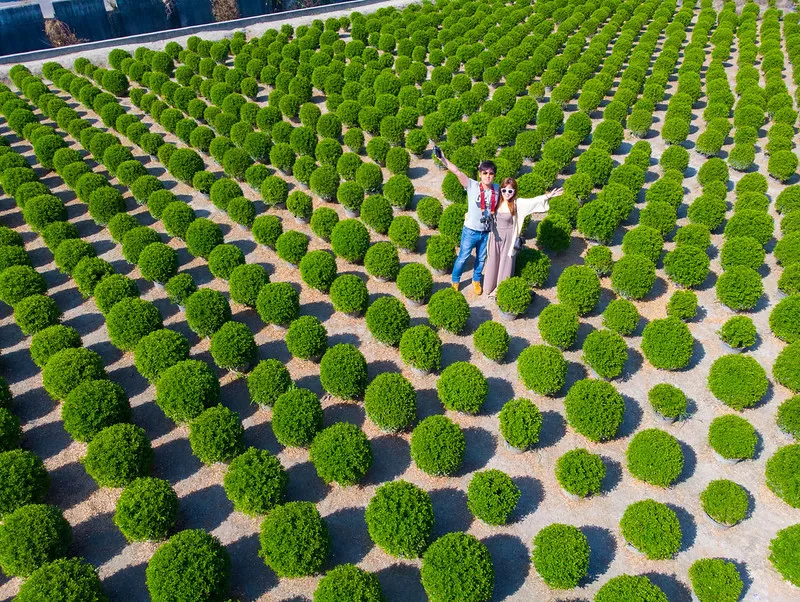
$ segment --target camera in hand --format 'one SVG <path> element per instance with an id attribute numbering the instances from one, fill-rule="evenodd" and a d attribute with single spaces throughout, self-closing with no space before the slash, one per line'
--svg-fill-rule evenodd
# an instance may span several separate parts
<path id="1" fill-rule="evenodd" d="M 480 222 L 484 225 L 490 230 L 494 228 L 495 218 L 494 214 L 490 213 L 490 214 L 484 216 L 480 218 Z"/>
<path id="2" fill-rule="evenodd" d="M 436 157 L 441 160 L 444 156 L 442 151 L 440 147 L 438 145 L 434 145 L 433 152 Z"/>

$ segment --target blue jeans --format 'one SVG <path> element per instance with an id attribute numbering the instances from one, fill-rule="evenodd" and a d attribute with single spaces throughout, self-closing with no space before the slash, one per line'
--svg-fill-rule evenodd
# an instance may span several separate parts
<path id="1" fill-rule="evenodd" d="M 480 232 L 464 226 L 462 230 L 459 252 L 452 271 L 452 282 L 457 284 L 460 280 L 464 266 L 474 249 L 476 252 L 476 260 L 473 272 L 473 282 L 480 282 L 487 254 L 488 248 L 489 231 Z"/>

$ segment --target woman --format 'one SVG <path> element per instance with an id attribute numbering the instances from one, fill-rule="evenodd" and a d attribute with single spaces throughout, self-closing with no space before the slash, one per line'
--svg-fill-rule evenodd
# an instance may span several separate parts
<path id="1" fill-rule="evenodd" d="M 526 217 L 533 213 L 543 213 L 549 211 L 549 199 L 562 194 L 564 189 L 556 188 L 543 195 L 531 198 L 517 198 L 517 181 L 509 177 L 502 180 L 500 201 L 494 214 L 494 223 L 489 237 L 487 258 L 484 279 L 484 287 L 491 297 L 496 296 L 496 288 L 499 283 L 513 275 L 517 250 L 517 241 L 521 233 L 522 225 Z"/>

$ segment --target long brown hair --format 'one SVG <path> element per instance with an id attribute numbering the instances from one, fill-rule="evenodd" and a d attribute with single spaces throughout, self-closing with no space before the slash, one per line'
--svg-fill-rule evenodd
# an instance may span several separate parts
<path id="1" fill-rule="evenodd" d="M 513 188 L 514 192 L 513 196 L 509 199 L 507 199 L 503 196 L 501 191 L 501 200 L 506 200 L 512 217 L 516 215 L 516 202 L 518 187 L 516 180 L 512 177 L 505 177 L 502 182 L 500 188 Z"/>

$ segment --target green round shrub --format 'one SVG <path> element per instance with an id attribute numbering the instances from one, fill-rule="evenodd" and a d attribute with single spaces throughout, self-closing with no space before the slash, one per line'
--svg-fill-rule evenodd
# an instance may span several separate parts
<path id="1" fill-rule="evenodd" d="M 738 416 L 730 414 L 715 418 L 710 425 L 708 438 L 709 444 L 715 452 L 725 459 L 732 460 L 740 460 L 752 458 L 755 453 L 757 438 L 757 433 L 748 421 Z"/>
<path id="2" fill-rule="evenodd" d="M 545 345 L 535 345 L 527 348 L 520 354 L 517 363 L 519 377 L 527 389 L 541 395 L 554 395 L 565 385 L 567 365 L 561 352 L 556 348 Z"/>
<path id="3" fill-rule="evenodd" d="M 577 448 L 566 453 L 559 458 L 555 467 L 555 474 L 558 481 L 563 490 L 572 495 L 583 497 L 599 493 L 606 475 L 606 467 L 599 455 L 593 454 L 582 448 Z"/>
<path id="4" fill-rule="evenodd" d="M 143 429 L 128 423 L 119 423 L 107 427 L 97 433 L 87 446 L 87 453 L 82 462 L 87 472 L 100 487 L 125 487 L 138 477 L 145 476 L 150 471 L 154 458 L 149 439 Z"/>
<path id="5" fill-rule="evenodd" d="M 433 197 L 423 197 L 417 204 L 416 210 L 419 221 L 428 227 L 434 229 L 438 227 L 443 210 L 441 202 L 437 199 Z"/>
<path id="6" fill-rule="evenodd" d="M 271 282 L 264 285 L 259 292 L 256 305 L 259 316 L 266 324 L 287 325 L 299 316 L 299 295 L 297 291 L 291 284 L 283 282 Z"/>
<path id="7" fill-rule="evenodd" d="M 416 417 L 416 392 L 410 382 L 401 375 L 396 373 L 382 373 L 375 377 L 366 389 L 364 397 L 364 405 L 367 416 L 384 431 L 393 432 L 404 430 L 413 423 Z"/>
<path id="8" fill-rule="evenodd" d="M 654 320 L 645 326 L 642 336 L 642 351 L 649 362 L 656 368 L 667 370 L 680 370 L 689 365 L 693 353 L 694 339 L 687 326 L 677 318 L 672 317 Z"/>
<path id="9" fill-rule="evenodd" d="M 327 331 L 318 319 L 312 316 L 302 316 L 291 323 L 286 335 L 286 342 L 289 352 L 295 357 L 302 359 L 318 359 L 324 354 L 327 349 Z"/>
<path id="10" fill-rule="evenodd" d="M 697 294 L 690 290 L 677 290 L 671 296 L 667 304 L 667 316 L 674 317 L 684 321 L 688 321 L 694 318 L 697 312 L 698 306 Z"/>
<path id="11" fill-rule="evenodd" d="M 218 291 L 206 288 L 200 288 L 186 300 L 186 319 L 190 328 L 201 337 L 210 337 L 231 319 L 231 311 L 227 299 Z"/>
<path id="12" fill-rule="evenodd" d="M 683 469 L 684 461 L 683 453 L 679 442 L 675 437 L 659 429 L 646 429 L 636 434 L 629 444 L 626 454 L 628 469 L 634 477 L 660 487 L 670 487 L 680 475 Z"/>
<path id="13" fill-rule="evenodd" d="M 129 401 L 122 388 L 117 384 L 107 380 L 91 380 L 82 383 L 72 390 L 63 403 L 61 412 L 65 429 L 75 441 L 89 442 L 101 431 L 107 427 L 115 424 L 129 422 L 131 417 L 131 411 Z"/>
<path id="14" fill-rule="evenodd" d="M 238 246 L 227 243 L 216 245 L 208 256 L 208 265 L 211 272 L 214 276 L 225 280 L 229 279 L 230 275 L 235 268 L 245 264 L 245 259 L 244 254 Z"/>
<path id="15" fill-rule="evenodd" d="M 627 346 L 620 335 L 608 330 L 594 330 L 584 340 L 582 359 L 602 378 L 614 378 L 620 375 L 627 360 Z"/>
<path id="16" fill-rule="evenodd" d="M 199 529 L 183 530 L 173 536 L 152 555 L 146 570 L 146 580 L 149 593 L 153 602 L 163 602 L 175 598 L 188 600 L 211 599 L 223 599 L 229 587 L 231 562 L 227 550 L 217 538 Z"/>
<path id="17" fill-rule="evenodd" d="M 379 581 L 375 575 L 350 564 L 343 564 L 329 571 L 320 581 L 314 594 L 314 602 L 335 602 L 340 599 L 357 600 L 365 602 L 380 602 L 384 599 Z"/>
<path id="18" fill-rule="evenodd" d="M 490 600 L 493 592 L 495 575 L 491 557 L 486 546 L 473 536 L 463 533 L 449 533 L 433 542 L 423 556 L 421 572 L 422 584 L 429 598 L 434 600 L 457 599 L 468 599 L 478 602 Z"/>
<path id="19" fill-rule="evenodd" d="M 53 399 L 62 400 L 66 398 L 70 392 L 85 381 L 105 379 L 106 375 L 102 360 L 98 354 L 88 349 L 80 347 L 64 349 L 52 355 L 42 371 L 43 385 L 45 389 Z"/>
<path id="20" fill-rule="evenodd" d="M 603 313 L 603 325 L 607 328 L 625 336 L 629 336 L 633 334 L 639 323 L 640 317 L 635 305 L 626 299 L 615 299 L 610 302 Z"/>
<path id="21" fill-rule="evenodd" d="M 470 481 L 467 492 L 468 502 L 468 507 L 473 514 L 485 523 L 491 525 L 501 525 L 506 524 L 510 515 L 514 510 L 522 493 L 510 477 L 500 470 L 492 469 L 490 470 L 476 472 Z"/>
<path id="22" fill-rule="evenodd" d="M 376 243 L 369 247 L 364 258 L 364 265 L 368 273 L 379 280 L 390 281 L 395 279 L 400 269 L 398 253 L 394 245 L 389 242 L 384 241 Z"/>
<path id="23" fill-rule="evenodd" d="M 679 550 L 682 542 L 682 532 L 678 518 L 674 511 L 666 505 L 650 499 L 646 499 L 629 505 L 620 522 L 622 534 L 626 541 L 651 560 L 672 558 Z"/>
<path id="24" fill-rule="evenodd" d="M 800 340 L 800 297 L 796 295 L 784 298 L 772 309 L 769 319 L 770 328 L 773 334 L 780 339 L 788 343 L 792 343 Z"/>
<path id="25" fill-rule="evenodd" d="M 689 577 L 692 584 L 692 589 L 700 602 L 736 602 L 740 597 L 744 584 L 735 565 L 731 562 L 720 559 L 709 559 L 696 560 L 689 569 Z"/>
<path id="26" fill-rule="evenodd" d="M 800 396 L 795 396 L 784 401 L 779 407 L 777 417 L 777 423 L 779 428 L 785 433 L 792 435 L 796 440 L 800 439 Z"/>
<path id="27" fill-rule="evenodd" d="M 418 468 L 428 474 L 440 476 L 453 474 L 460 467 L 464 457 L 465 449 L 465 437 L 460 428 L 449 418 L 439 415 L 434 415 L 423 420 L 415 427 L 411 437 L 411 457 Z"/>
<path id="28" fill-rule="evenodd" d="M 478 327 L 473 335 L 473 343 L 476 349 L 486 357 L 492 361 L 501 362 L 507 353 L 510 345 L 510 337 L 505 327 L 497 322 L 489 321 L 483 323 Z"/>
<path id="29" fill-rule="evenodd" d="M 15 321 L 24 335 L 33 335 L 49 327 L 57 324 L 62 314 L 60 309 L 52 298 L 44 295 L 30 295 L 17 303 L 14 308 L 14 315 Z"/>
<path id="30" fill-rule="evenodd" d="M 272 406 L 281 395 L 289 390 L 292 384 L 291 376 L 283 364 L 275 359 L 261 360 L 247 377 L 247 384 L 250 397 L 252 402 L 262 406 Z"/>
<path id="31" fill-rule="evenodd" d="M 179 362 L 188 359 L 190 348 L 188 339 L 176 331 L 168 329 L 161 329 L 150 333 L 142 338 L 135 348 L 134 361 L 138 372 L 149 381 L 156 383 L 165 371 Z"/>
<path id="32" fill-rule="evenodd" d="M 760 244 L 764 245 L 773 237 L 774 225 L 774 219 L 768 214 L 759 210 L 747 209 L 743 209 L 735 212 L 725 225 L 724 231 L 726 238 L 733 238 L 739 236 L 749 236 L 757 240 Z"/>
<path id="33" fill-rule="evenodd" d="M 424 265 L 417 263 L 409 263 L 402 267 L 397 274 L 396 281 L 399 290 L 406 298 L 417 303 L 423 303 L 431 293 L 433 286 L 433 279 L 429 269 Z"/>
<path id="34" fill-rule="evenodd" d="M 624 256 L 615 263 L 611 275 L 612 288 L 620 295 L 629 299 L 642 299 L 650 292 L 656 279 L 655 266 L 647 257 L 637 254 L 630 254 Z"/>
<path id="35" fill-rule="evenodd" d="M 400 342 L 400 354 L 403 361 L 411 366 L 413 370 L 425 372 L 438 371 L 440 367 L 441 357 L 441 340 L 437 333 L 426 325 L 418 325 L 404 330 Z"/>
<path id="36" fill-rule="evenodd" d="M 506 402 L 499 415 L 500 431 L 507 444 L 518 449 L 525 450 L 538 442 L 542 424 L 542 416 L 535 404 L 526 398 L 517 398 Z"/>
<path id="37" fill-rule="evenodd" d="M 278 459 L 265 450 L 260 450 L 251 447 L 232 460 L 224 478 L 223 485 L 227 496 L 233 503 L 236 510 L 250 515 L 267 514 L 279 504 L 283 503 L 288 480 L 288 475 Z"/>
<path id="38" fill-rule="evenodd" d="M 280 577 L 298 577 L 312 575 L 320 571 L 330 552 L 330 541 L 327 526 L 314 505 L 309 502 L 290 502 L 275 507 L 267 516 L 261 526 L 259 539 L 261 548 L 259 554 L 270 568 Z"/>
<path id="39" fill-rule="evenodd" d="M 336 483 L 342 486 L 349 486 L 357 484 L 365 475 L 371 465 L 373 456 L 369 440 L 360 428 L 350 423 L 339 422 L 321 431 L 315 436 L 310 449 L 310 458 L 320 478 L 327 483 Z"/>
<path id="40" fill-rule="evenodd" d="M 208 259 L 213 249 L 224 242 L 222 233 L 218 225 L 214 222 L 206 218 L 195 218 L 188 226 L 185 231 L 185 239 L 187 248 L 193 256 Z M 164 218 L 166 221 L 166 214 Z"/>
<path id="41" fill-rule="evenodd" d="M 338 222 L 331 232 L 331 246 L 336 256 L 353 263 L 361 263 L 364 259 L 370 244 L 370 238 L 369 233 L 364 225 L 359 221 L 355 219 L 346 219 Z"/>
<path id="42" fill-rule="evenodd" d="M 149 477 L 144 477 L 135 480 L 129 485 L 125 489 L 117 502 L 114 517 L 114 522 L 128 541 L 162 540 L 166 538 L 169 532 L 173 527 L 177 518 L 179 502 L 176 494 L 168 482 L 160 479 Z"/>
<path id="43" fill-rule="evenodd" d="M 770 490 L 793 508 L 800 508 L 800 472 L 798 468 L 800 464 L 800 445 L 795 444 L 781 447 L 767 462 L 766 469 L 766 483 Z"/>
<path id="44" fill-rule="evenodd" d="M 456 362 L 445 368 L 437 381 L 437 390 L 439 398 L 445 408 L 449 410 L 464 412 L 470 414 L 478 414 L 488 395 L 488 381 L 478 368 L 470 362 Z"/>
<path id="45" fill-rule="evenodd" d="M 156 402 L 168 418 L 178 423 L 188 422 L 202 413 L 205 408 L 217 402 L 220 395 L 219 382 L 210 367 L 202 361 L 187 359 L 176 363 L 163 371 L 156 385 Z"/>
<path id="46" fill-rule="evenodd" d="M 426 260 L 433 270 L 443 273 L 449 272 L 453 267 L 456 257 L 455 245 L 452 240 L 444 236 L 438 235 L 434 235 L 428 238 L 426 249 Z"/>
<path id="47" fill-rule="evenodd" d="M 445 330 L 454 334 L 458 334 L 464 330 L 470 314 L 470 307 L 462 293 L 451 288 L 446 288 L 433 294 L 428 302 L 427 311 L 429 320 L 432 326 Z"/>
<path id="48" fill-rule="evenodd" d="M 520 277 L 513 276 L 502 281 L 497 287 L 497 301 L 499 309 L 503 312 L 514 315 L 520 315 L 525 313 L 532 299 L 532 295 L 528 283 Z"/>
<path id="49" fill-rule="evenodd" d="M 577 587 L 579 583 L 588 573 L 590 549 L 588 539 L 578 528 L 571 525 L 555 523 L 541 529 L 533 540 L 533 546 L 532 561 L 537 572 L 547 585 L 556 589 L 570 589 Z"/>
<path id="50" fill-rule="evenodd" d="M 246 371 L 255 360 L 257 355 L 257 347 L 252 333 L 246 325 L 240 322 L 228 321 L 221 325 L 219 329 L 211 335 L 210 351 L 216 365 L 221 368 L 242 372 Z"/>
<path id="51" fill-rule="evenodd" d="M 412 216 L 398 216 L 392 220 L 389 227 L 388 234 L 391 241 L 398 248 L 407 252 L 414 252 L 416 247 L 420 231 L 418 222 Z"/>
<path id="52" fill-rule="evenodd" d="M 611 579 L 600 588 L 594 598 L 594 602 L 668 602 L 667 596 L 659 587 L 653 584 L 647 576 L 620 575 Z"/>
<path id="53" fill-rule="evenodd" d="M 285 446 L 292 447 L 305 447 L 310 445 L 318 431 L 322 429 L 322 410 L 319 400 L 316 395 L 307 389 L 291 388 L 278 397 L 274 404 L 272 420 L 272 428 L 278 442 Z"/>
<path id="54" fill-rule="evenodd" d="M 741 486 L 729 480 L 712 480 L 700 495 L 701 502 L 704 512 L 716 522 L 725 525 L 732 526 L 742 521 L 746 517 L 749 506 L 749 497 L 746 490 Z"/>
<path id="55" fill-rule="evenodd" d="M 59 244 L 55 250 L 54 256 L 55 262 L 62 273 L 71 274 L 76 266 L 83 258 L 96 256 L 96 251 L 91 244 L 79 238 L 71 238 L 64 240 Z"/>
<path id="56" fill-rule="evenodd" d="M 7 450 L 0 453 L 0 506 L 0 517 L 4 518 L 21 507 L 32 504 L 39 504 L 43 502 L 50 485 L 50 478 L 40 458 L 29 451 L 24 451 L 20 449 Z"/>
<path id="57" fill-rule="evenodd" d="M 43 368 L 54 354 L 64 349 L 82 347 L 81 338 L 78 332 L 74 328 L 56 324 L 43 329 L 32 336 L 30 347 L 31 360 L 40 368 Z"/>
<path id="58" fill-rule="evenodd" d="M 779 572 L 784 579 L 796 586 L 800 581 L 800 573 L 798 572 L 797 557 L 800 550 L 800 525 L 797 524 L 780 530 L 770 543 L 770 554 L 769 559 L 774 568 Z"/>
<path id="59" fill-rule="evenodd" d="M 624 399 L 612 385 L 603 381 L 587 379 L 577 381 L 570 389 L 565 399 L 566 418 L 569 425 L 592 441 L 597 442 L 608 440 L 615 437 L 622 423 L 625 407 Z"/>
<path id="60" fill-rule="evenodd" d="M 27 577 L 42 566 L 59 558 L 65 557 L 72 538 L 72 529 L 58 507 L 41 504 L 31 504 L 19 508 L 4 517 L 0 530 L 0 567 L 6 575 Z"/>
<path id="61" fill-rule="evenodd" d="M 219 462 L 229 462 L 244 451 L 243 437 L 244 431 L 237 413 L 220 404 L 208 408 L 189 423 L 189 440 L 193 454 L 205 464 L 211 464 Z"/>
<path id="62" fill-rule="evenodd" d="M 260 264 L 243 264 L 234 268 L 230 274 L 229 279 L 229 290 L 232 300 L 238 303 L 251 307 L 255 307 L 257 303 L 257 298 L 261 288 L 269 282 L 269 277 L 265 269 Z"/>
<path id="63" fill-rule="evenodd" d="M 768 388 L 768 380 L 764 369 L 753 357 L 734 354 L 719 357 L 712 365 L 709 373 L 708 382 L 709 388 L 715 397 L 733 409 L 740 410 L 754 406 L 764 397 Z"/>
<path id="64" fill-rule="evenodd" d="M 634 254 L 638 254 L 645 257 L 655 264 L 660 258 L 664 243 L 662 234 L 654 228 L 642 225 L 634 228 L 628 231 L 623 238 L 622 245 L 623 253 L 627 255 Z"/>
<path id="65" fill-rule="evenodd" d="M 123 351 L 133 351 L 141 339 L 148 334 L 163 327 L 161 316 L 159 311 L 153 303 L 137 298 L 125 298 L 116 303 L 107 314 L 106 320 L 110 341 L 118 348 Z"/>
<path id="66" fill-rule="evenodd" d="M 585 264 L 594 270 L 599 276 L 610 275 L 613 267 L 613 260 L 611 250 L 604 246 L 595 246 L 588 249 L 584 258 Z"/>
<path id="67" fill-rule="evenodd" d="M 432 503 L 426 491 L 404 480 L 397 480 L 381 485 L 376 491 L 366 508 L 365 517 L 370 537 L 381 549 L 391 555 L 406 558 L 418 558 L 428 545 L 432 531 L 434 519 Z"/>
<path id="68" fill-rule="evenodd" d="M 538 324 L 539 330 L 542 337 L 546 342 L 561 349 L 568 349 L 573 345 L 577 337 L 579 324 L 578 317 L 573 309 L 563 304 L 552 304 L 543 309 L 539 317 Z"/>
<path id="69" fill-rule="evenodd" d="M 73 600 L 83 600 L 89 602 L 106 602 L 108 599 L 105 594 L 95 568 L 82 560 L 77 558 L 60 558 L 42 565 L 32 573 L 21 586 L 16 599 L 20 602 L 34 602 L 42 600 L 49 600 L 55 602 L 69 602 Z"/>

